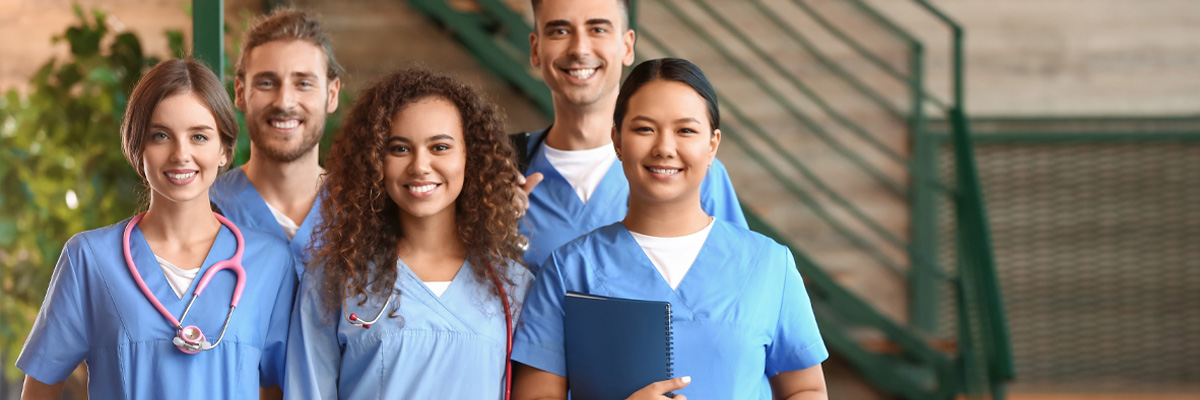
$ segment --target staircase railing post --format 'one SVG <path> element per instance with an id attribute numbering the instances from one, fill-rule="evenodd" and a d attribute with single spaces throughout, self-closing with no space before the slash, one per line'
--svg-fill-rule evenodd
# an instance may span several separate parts
<path id="1" fill-rule="evenodd" d="M 219 79 L 224 79 L 223 75 L 224 69 L 223 0 L 193 0 L 192 4 L 193 32 L 193 57 L 201 61 L 210 67 Z"/>

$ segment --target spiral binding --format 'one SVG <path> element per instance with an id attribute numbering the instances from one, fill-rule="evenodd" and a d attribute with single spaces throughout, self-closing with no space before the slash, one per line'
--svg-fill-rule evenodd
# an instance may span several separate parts
<path id="1" fill-rule="evenodd" d="M 671 304 L 667 302 L 666 313 L 666 332 L 667 336 L 666 341 L 666 355 L 667 361 L 666 370 L 668 379 L 673 377 L 673 355 L 674 351 L 672 323 L 672 313 Z"/>

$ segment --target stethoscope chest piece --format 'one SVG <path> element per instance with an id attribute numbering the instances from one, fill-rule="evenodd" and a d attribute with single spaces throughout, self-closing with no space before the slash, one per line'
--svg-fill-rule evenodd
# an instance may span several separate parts
<path id="1" fill-rule="evenodd" d="M 218 213 L 213 215 L 234 234 L 237 244 L 234 256 L 230 259 L 213 264 L 201 278 L 181 317 L 177 319 L 162 305 L 147 286 L 138 272 L 131 255 L 130 246 L 131 231 L 146 214 L 142 213 L 134 217 L 126 226 L 123 237 L 123 248 L 126 264 L 135 282 L 149 301 L 168 321 L 176 330 L 176 335 L 171 342 L 184 353 L 194 354 L 214 348 L 221 342 L 229 325 L 233 312 L 239 302 L 246 280 L 245 272 L 241 262 L 244 248 L 244 239 L 239 229 L 230 221 Z M 216 273 L 222 270 L 229 270 L 235 274 L 237 279 L 228 310 L 220 335 L 214 343 L 209 343 L 200 328 L 194 325 L 182 325 L 194 303 Z"/>
<path id="2" fill-rule="evenodd" d="M 204 349 L 205 345 L 208 344 L 205 336 L 199 328 L 193 325 L 189 325 L 179 330 L 176 337 L 173 339 L 173 343 L 182 351 L 189 354 L 195 354 Z"/>

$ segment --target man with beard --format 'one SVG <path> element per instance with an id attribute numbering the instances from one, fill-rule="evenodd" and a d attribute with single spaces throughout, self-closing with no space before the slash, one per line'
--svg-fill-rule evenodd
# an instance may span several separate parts
<path id="1" fill-rule="evenodd" d="M 334 58 L 328 37 L 314 17 L 308 13 L 291 9 L 279 9 L 256 21 L 245 33 L 236 71 L 235 88 L 235 105 L 244 115 L 251 143 L 251 154 L 247 163 L 224 174 L 214 183 L 211 198 L 224 215 L 239 225 L 274 234 L 287 240 L 298 261 L 298 275 L 309 260 L 309 248 L 314 228 L 319 224 L 323 169 L 319 163 L 318 145 L 323 133 L 327 115 L 337 110 L 341 67 Z"/>
<path id="2" fill-rule="evenodd" d="M 558 247 L 581 235 L 624 218 L 628 209 L 629 187 L 612 144 L 613 118 L 623 67 L 633 64 L 635 33 L 628 26 L 628 0 L 532 0 L 535 27 L 530 39 L 532 65 L 539 68 L 552 93 L 555 116 L 554 124 L 544 130 L 513 135 L 524 171 L 528 176 L 523 188 L 528 195 L 529 208 L 520 229 L 530 240 L 523 260 L 534 271 Z M 710 215 L 742 227 L 748 226 L 725 168 L 719 160 L 713 160 L 701 187 L 702 208 Z"/>

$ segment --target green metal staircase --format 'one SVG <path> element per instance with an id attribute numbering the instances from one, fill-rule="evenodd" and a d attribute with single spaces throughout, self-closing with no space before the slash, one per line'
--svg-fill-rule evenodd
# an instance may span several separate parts
<path id="1" fill-rule="evenodd" d="M 727 124 L 722 155 L 733 175 L 744 173 L 766 183 L 745 186 L 734 176 L 751 227 L 790 247 L 805 278 L 826 343 L 877 388 L 906 399 L 1001 398 L 1015 371 L 967 117 L 963 108 L 962 28 L 926 0 L 906 0 L 946 25 L 953 52 L 949 94 L 935 95 L 926 80 L 924 44 L 864 0 L 750 0 L 739 2 L 708 0 L 657 0 L 633 3 L 631 14 L 638 23 L 638 58 L 674 56 L 687 58 L 703 66 L 716 86 Z M 522 92 L 549 117 L 553 111 L 549 91 L 529 67 L 528 22 L 499 0 L 479 0 L 478 11 L 459 11 L 442 0 L 409 0 L 410 5 L 450 31 L 483 66 Z M 901 313 L 881 310 L 887 305 L 850 282 L 854 279 L 897 281 L 907 302 Z M 948 122 L 949 137 L 928 131 L 930 117 Z M 938 172 L 943 146 L 953 149 L 950 173 Z M 727 147 L 738 155 L 736 163 L 725 157 Z"/>

